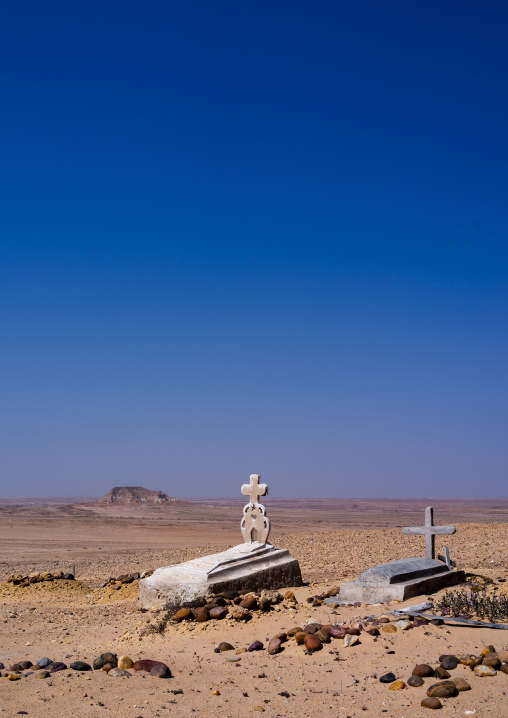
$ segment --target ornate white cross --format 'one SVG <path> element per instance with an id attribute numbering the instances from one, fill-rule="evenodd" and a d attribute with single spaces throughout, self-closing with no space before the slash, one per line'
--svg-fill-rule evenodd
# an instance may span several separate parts
<path id="1" fill-rule="evenodd" d="M 260 496 L 264 496 L 268 494 L 268 486 L 265 484 L 259 484 L 260 475 L 251 474 L 250 479 L 250 484 L 243 484 L 241 488 L 241 493 L 248 496 L 251 504 L 255 504 L 259 503 Z"/>
<path id="2" fill-rule="evenodd" d="M 270 531 L 270 522 L 266 515 L 265 507 L 259 503 L 259 498 L 268 494 L 268 486 L 265 484 L 259 484 L 260 476 L 254 474 L 250 476 L 250 483 L 242 485 L 241 490 L 242 494 L 249 496 L 250 501 L 245 506 L 243 510 L 243 517 L 241 523 L 241 529 L 245 544 L 249 544 L 254 546 L 258 544 L 266 544 Z M 257 535 L 255 543 L 253 540 L 253 534 L 255 530 Z"/>
<path id="3" fill-rule="evenodd" d="M 406 535 L 425 535 L 426 558 L 435 559 L 435 535 L 450 535 L 456 532 L 455 526 L 434 526 L 433 519 L 433 507 L 427 507 L 425 511 L 425 525 L 422 527 L 404 527 L 401 532 Z"/>

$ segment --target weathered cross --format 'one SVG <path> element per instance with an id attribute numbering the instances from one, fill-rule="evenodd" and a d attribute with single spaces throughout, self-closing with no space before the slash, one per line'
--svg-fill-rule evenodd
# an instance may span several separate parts
<path id="1" fill-rule="evenodd" d="M 455 526 L 434 526 L 433 519 L 433 507 L 427 507 L 425 511 L 425 525 L 422 527 L 404 527 L 401 532 L 406 535 L 425 535 L 426 557 L 427 558 L 435 559 L 435 535 L 450 535 L 456 532 Z"/>
<path id="2" fill-rule="evenodd" d="M 260 496 L 264 496 L 268 494 L 268 486 L 265 484 L 259 484 L 260 476 L 254 474 L 250 476 L 250 484 L 243 484 L 241 488 L 241 493 L 248 496 L 251 504 L 258 504 Z"/>

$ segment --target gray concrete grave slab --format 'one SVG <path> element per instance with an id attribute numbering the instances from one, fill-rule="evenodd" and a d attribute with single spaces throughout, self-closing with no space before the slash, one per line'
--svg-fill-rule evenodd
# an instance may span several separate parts
<path id="1" fill-rule="evenodd" d="M 446 552 L 448 562 L 444 563 L 435 559 L 435 535 L 447 535 L 455 533 L 455 526 L 436 527 L 433 522 L 433 507 L 427 507 L 425 517 L 425 527 L 406 527 L 401 530 L 405 535 L 424 535 L 426 542 L 426 557 L 397 560 L 373 567 L 364 572 L 354 581 L 341 584 L 338 596 L 328 599 L 329 603 L 355 602 L 359 601 L 369 603 L 388 602 L 396 599 L 401 601 L 465 582 L 465 575 L 463 571 L 451 570 L 449 552 Z"/>

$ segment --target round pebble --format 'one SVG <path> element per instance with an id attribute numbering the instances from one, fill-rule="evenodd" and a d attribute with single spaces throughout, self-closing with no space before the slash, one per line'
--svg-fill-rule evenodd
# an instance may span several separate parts
<path id="1" fill-rule="evenodd" d="M 322 645 L 321 640 L 315 635 L 307 632 L 303 641 L 306 648 L 311 651 L 316 651 L 321 649 Z"/>
<path id="2" fill-rule="evenodd" d="M 281 646 L 282 642 L 279 638 L 275 637 L 269 641 L 269 643 L 267 649 L 268 654 L 270 655 L 274 655 L 280 652 L 281 650 Z"/>
<path id="3" fill-rule="evenodd" d="M 442 708 L 442 705 L 438 698 L 432 697 L 426 697 L 428 698 L 424 698 L 421 702 L 421 706 L 430 709 L 438 709 Z"/>
<path id="4" fill-rule="evenodd" d="M 412 687 L 420 687 L 425 684 L 423 678 L 418 675 L 410 675 L 412 676 L 408 679 L 407 684 Z"/>
<path id="5" fill-rule="evenodd" d="M 262 642 L 257 640 L 252 643 L 248 648 L 248 652 L 258 651 L 259 650 L 263 650 L 263 646 L 264 647 Z"/>
<path id="6" fill-rule="evenodd" d="M 223 652 L 227 651 L 234 650 L 234 646 L 227 642 L 220 642 L 218 648 L 219 652 Z"/>

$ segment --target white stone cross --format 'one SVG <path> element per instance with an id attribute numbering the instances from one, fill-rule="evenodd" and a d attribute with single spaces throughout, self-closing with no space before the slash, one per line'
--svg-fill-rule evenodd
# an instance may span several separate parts
<path id="1" fill-rule="evenodd" d="M 252 474 L 250 477 L 250 484 L 243 484 L 241 488 L 241 493 L 248 496 L 251 504 L 255 504 L 259 503 L 260 496 L 264 496 L 268 494 L 268 486 L 265 484 L 259 484 L 260 475 Z"/>
<path id="2" fill-rule="evenodd" d="M 406 535 L 425 535 L 426 558 L 435 559 L 435 535 L 450 535 L 456 532 L 455 526 L 434 526 L 433 519 L 433 507 L 427 507 L 425 511 L 425 525 L 422 527 L 404 527 L 401 532 Z"/>
<path id="3" fill-rule="evenodd" d="M 259 484 L 260 476 L 253 473 L 250 477 L 250 483 L 242 485 L 241 490 L 242 494 L 249 496 L 250 501 L 245 506 L 243 510 L 243 517 L 241 523 L 241 530 L 245 543 L 255 547 L 258 544 L 266 544 L 271 529 L 270 522 L 266 515 L 266 509 L 259 501 L 260 497 L 268 494 L 268 486 L 265 484 Z M 253 540 L 254 531 L 257 539 Z"/>

